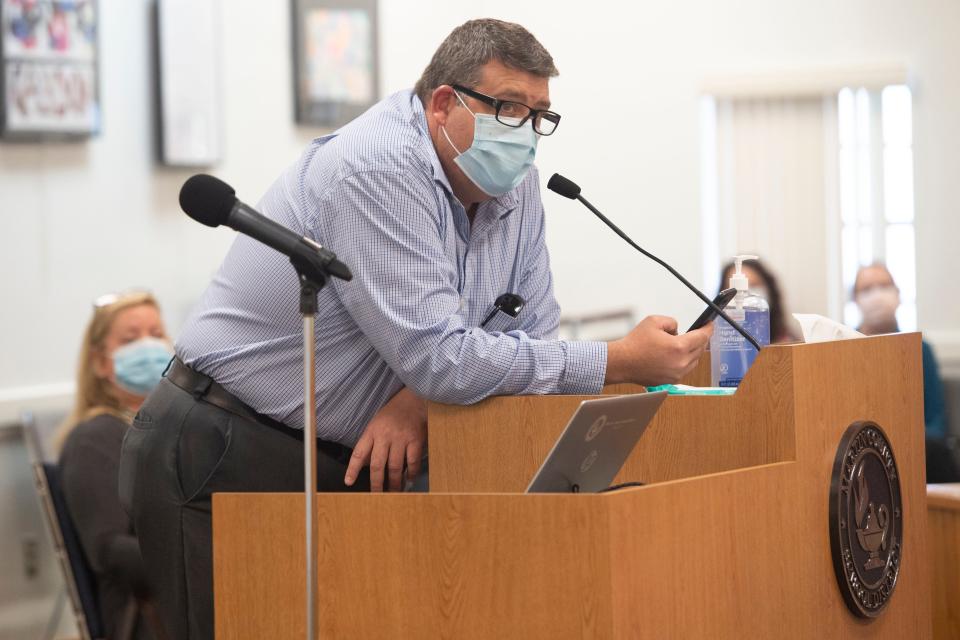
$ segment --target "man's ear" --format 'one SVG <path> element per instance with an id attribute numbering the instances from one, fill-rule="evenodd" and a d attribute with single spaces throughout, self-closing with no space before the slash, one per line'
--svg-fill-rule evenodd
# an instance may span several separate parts
<path id="1" fill-rule="evenodd" d="M 456 105 L 456 99 L 454 90 L 448 85 L 440 85 L 432 92 L 429 108 L 433 118 L 439 125 L 445 126 L 450 112 Z"/>

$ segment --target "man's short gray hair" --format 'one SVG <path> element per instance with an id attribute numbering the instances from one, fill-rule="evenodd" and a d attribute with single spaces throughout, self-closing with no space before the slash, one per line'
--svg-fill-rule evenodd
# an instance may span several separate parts
<path id="1" fill-rule="evenodd" d="M 558 73 L 551 55 L 532 34 L 521 25 L 494 19 L 478 19 L 469 21 L 454 29 L 440 45 L 415 86 L 415 92 L 426 106 L 434 90 L 441 85 L 460 84 L 473 88 L 479 83 L 482 67 L 492 60 L 497 60 L 506 66 L 544 78 L 555 77 Z"/>

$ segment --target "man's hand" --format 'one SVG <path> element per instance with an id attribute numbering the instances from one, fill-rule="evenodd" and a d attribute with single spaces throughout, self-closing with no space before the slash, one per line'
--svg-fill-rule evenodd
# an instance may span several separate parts
<path id="1" fill-rule="evenodd" d="M 427 438 L 426 403 L 404 387 L 381 408 L 369 423 L 354 449 L 344 479 L 346 486 L 353 486 L 361 469 L 369 463 L 371 492 L 383 491 L 385 469 L 388 476 L 389 491 L 399 491 L 402 487 L 404 465 L 406 461 L 407 478 L 413 479 L 419 472 Z"/>
<path id="2" fill-rule="evenodd" d="M 677 324 L 674 319 L 662 316 L 649 316 L 642 321 L 624 338 L 608 343 L 608 357 L 605 384 L 628 382 L 649 386 L 679 382 L 683 376 L 695 368 L 712 335 L 713 322 L 702 328 L 677 337 Z"/>

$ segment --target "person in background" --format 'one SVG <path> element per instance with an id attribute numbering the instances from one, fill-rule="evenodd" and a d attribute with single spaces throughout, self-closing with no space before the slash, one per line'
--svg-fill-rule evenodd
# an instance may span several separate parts
<path id="1" fill-rule="evenodd" d="M 927 466 L 927 482 L 957 482 L 960 478 L 955 459 L 946 443 L 946 420 L 943 387 L 936 358 L 931 347 L 926 341 L 922 341 L 923 387 L 924 417 L 926 434 Z M 854 282 L 853 297 L 862 315 L 862 321 L 857 330 L 867 335 L 875 335 L 900 332 L 895 313 L 900 303 L 900 292 L 888 268 L 881 262 L 859 268 Z"/>
<path id="2" fill-rule="evenodd" d="M 750 292 L 761 297 L 766 300 L 770 308 L 770 331 L 771 343 L 783 343 L 798 342 L 799 338 L 790 328 L 781 290 L 774 274 L 758 260 L 745 260 L 743 264 L 743 272 L 748 280 Z M 723 266 L 718 292 L 729 287 L 730 279 L 735 269 L 734 261 L 730 261 Z"/>
<path id="3" fill-rule="evenodd" d="M 623 338 L 609 342 L 556 340 L 560 308 L 555 299 L 535 155 L 561 121 L 550 100 L 549 82 L 558 72 L 548 51 L 522 25 L 484 18 L 459 25 L 442 42 L 413 89 L 399 90 L 332 134 L 317 138 L 269 189 L 257 207 L 265 216 L 335 250 L 354 275 L 350 283 L 334 279 L 319 293 L 316 323 L 316 434 L 318 491 L 399 490 L 420 472 L 427 441 L 426 401 L 468 405 L 494 395 L 599 393 L 604 384 L 630 382 L 652 386 L 677 381 L 695 367 L 711 336 L 712 325 L 678 335 L 676 319 L 649 315 Z M 151 580 L 158 584 L 158 605 L 173 636 L 190 640 L 214 638 L 211 497 L 215 492 L 302 491 L 304 409 L 301 321 L 295 307 L 300 294 L 288 260 L 281 254 L 241 234 L 181 331 L 171 369 L 141 408 L 124 441 L 120 481 L 121 503 L 132 513 Z M 496 300 L 507 293 L 526 301 L 517 318 L 496 308 Z"/>
<path id="4" fill-rule="evenodd" d="M 857 330 L 867 335 L 875 335 L 900 332 L 895 313 L 900 303 L 899 289 L 887 267 L 880 262 L 860 268 L 854 281 L 853 298 L 862 314 L 862 321 Z M 925 424 L 927 435 L 942 438 L 946 436 L 945 406 L 942 381 L 940 377 L 938 364 L 931 346 L 923 340 L 922 350 L 924 385 L 924 404 Z"/>
<path id="5" fill-rule="evenodd" d="M 131 624 L 135 625 L 133 638 L 164 638 L 157 619 L 143 620 L 136 616 L 136 603 L 148 616 L 152 609 L 138 543 L 129 517 L 121 507 L 118 494 L 119 461 L 123 436 L 145 397 L 159 381 L 173 353 L 161 319 L 158 304 L 150 293 L 138 292 L 100 297 L 95 303 L 93 315 L 85 331 L 77 370 L 75 406 L 58 437 L 62 447 L 59 462 L 65 498 L 87 559 L 96 575 L 101 615 L 108 638 L 120 637 Z"/>

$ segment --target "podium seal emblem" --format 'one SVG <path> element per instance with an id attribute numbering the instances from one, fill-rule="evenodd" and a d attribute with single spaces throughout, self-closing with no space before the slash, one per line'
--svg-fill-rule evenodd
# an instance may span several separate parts
<path id="1" fill-rule="evenodd" d="M 870 421 L 858 421 L 848 427 L 842 438 L 836 455 L 831 481 L 829 519 L 832 558 L 840 590 L 849 609 L 859 617 L 874 618 L 880 615 L 891 597 L 897 581 L 902 555 L 902 505 L 898 470 L 890 443 L 880 426 Z"/>

